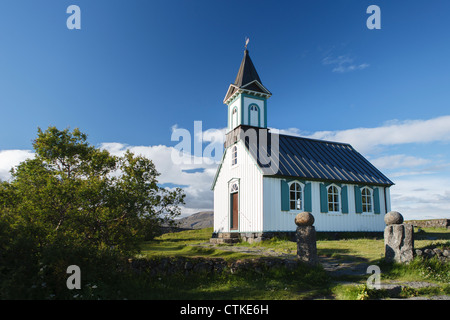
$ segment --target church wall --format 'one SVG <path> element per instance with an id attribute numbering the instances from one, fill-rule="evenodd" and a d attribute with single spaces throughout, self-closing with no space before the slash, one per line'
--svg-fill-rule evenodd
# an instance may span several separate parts
<path id="1" fill-rule="evenodd" d="M 263 194 L 262 181 L 262 175 L 258 168 L 243 145 L 242 141 L 238 141 L 236 145 L 238 149 L 238 163 L 234 166 L 231 165 L 232 145 L 227 149 L 220 172 L 215 185 L 214 192 L 214 232 L 233 232 L 230 228 L 230 214 L 231 210 L 230 206 L 230 186 L 233 181 L 239 183 L 239 227 L 237 231 L 242 232 L 258 232 L 262 231 Z"/>
<path id="2" fill-rule="evenodd" d="M 383 231 L 385 226 L 384 219 L 384 215 L 386 212 L 384 192 L 384 188 L 379 186 L 380 202 L 380 214 L 369 213 L 357 214 L 355 210 L 355 196 L 353 191 L 353 185 L 348 184 L 348 207 L 349 213 L 322 213 L 320 209 L 320 182 L 311 181 L 311 212 L 315 219 L 314 225 L 317 231 L 330 232 L 358 231 L 377 232 Z M 264 177 L 263 183 L 264 203 L 264 231 L 268 232 L 289 231 L 296 231 L 296 226 L 294 222 L 295 216 L 302 210 L 284 211 L 281 210 L 281 183 L 279 178 L 268 177 Z"/>

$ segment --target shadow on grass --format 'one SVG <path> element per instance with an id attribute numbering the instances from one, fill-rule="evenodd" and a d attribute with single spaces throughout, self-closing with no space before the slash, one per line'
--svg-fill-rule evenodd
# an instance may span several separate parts
<path id="1" fill-rule="evenodd" d="M 165 243 L 164 245 L 155 245 L 153 242 L 152 244 L 144 245 L 142 247 L 141 254 L 148 257 L 157 256 L 175 256 L 198 257 L 220 258 L 229 259 L 237 259 L 254 258 L 258 255 L 237 252 L 212 248 L 206 248 L 188 245 L 188 244 L 177 245 L 173 245 L 169 243 Z"/>
<path id="2" fill-rule="evenodd" d="M 288 270 L 284 268 L 272 268 L 261 272 L 249 271 L 236 273 L 183 275 L 179 274 L 162 277 L 151 277 L 144 274 L 130 276 L 122 286 L 127 288 L 126 294 L 128 299 L 177 300 L 196 300 L 200 299 L 217 300 L 258 300 L 271 299 L 278 300 L 301 299 L 311 299 L 318 296 L 323 297 L 329 295 L 331 287 L 327 273 L 320 267 L 313 268 L 306 266 L 301 266 L 294 270 Z"/>

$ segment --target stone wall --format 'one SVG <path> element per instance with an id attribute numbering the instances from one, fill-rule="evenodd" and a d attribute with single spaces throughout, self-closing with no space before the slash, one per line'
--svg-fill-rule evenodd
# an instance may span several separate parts
<path id="1" fill-rule="evenodd" d="M 420 227 L 422 228 L 426 227 L 443 228 L 450 228 L 450 219 L 432 219 L 428 220 L 409 220 L 404 222 L 410 224 L 411 224 L 416 227 Z"/>
<path id="2" fill-rule="evenodd" d="M 415 256 L 419 256 L 426 259 L 429 259 L 434 257 L 441 261 L 446 263 L 450 262 L 450 248 L 447 247 L 442 249 L 436 248 L 416 249 L 415 252 Z"/>
<path id="3" fill-rule="evenodd" d="M 262 273 L 269 268 L 278 267 L 285 267 L 289 270 L 295 270 L 302 262 L 295 260 L 264 257 L 260 258 L 236 260 L 230 261 L 220 258 L 186 257 L 162 257 L 149 259 L 130 259 L 129 264 L 133 270 L 139 273 L 143 272 L 148 273 L 152 276 L 161 276 L 179 274 L 179 275 L 202 274 L 211 274 L 209 273 L 219 274 L 224 272 L 229 273 L 235 273 L 245 271 L 249 271 L 258 273 Z"/>

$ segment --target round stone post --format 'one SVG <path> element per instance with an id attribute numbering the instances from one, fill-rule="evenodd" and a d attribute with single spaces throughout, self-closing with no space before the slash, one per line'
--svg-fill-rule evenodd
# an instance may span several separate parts
<path id="1" fill-rule="evenodd" d="M 385 215 L 384 219 L 386 226 L 384 233 L 385 251 L 385 258 L 387 262 L 407 263 L 413 260 L 414 245 L 413 232 L 413 225 L 403 223 L 403 216 L 399 212 L 391 211 Z"/>
<path id="2" fill-rule="evenodd" d="M 308 264 L 312 265 L 316 265 L 319 263 L 317 254 L 316 239 L 316 233 L 314 225 L 313 227 L 314 219 L 313 215 L 309 212 L 300 212 L 295 218 L 295 222 L 297 226 L 296 232 L 297 242 L 297 255 L 298 259 Z"/>

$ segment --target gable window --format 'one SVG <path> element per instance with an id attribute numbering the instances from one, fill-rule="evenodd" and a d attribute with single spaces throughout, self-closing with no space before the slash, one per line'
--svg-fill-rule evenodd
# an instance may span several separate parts
<path id="1" fill-rule="evenodd" d="M 302 200 L 302 187 L 299 183 L 295 182 L 290 185 L 289 191 L 290 189 L 290 198 L 289 196 L 290 204 L 290 210 L 301 210 L 303 205 Z"/>
<path id="2" fill-rule="evenodd" d="M 362 204 L 362 212 L 365 213 L 369 213 L 373 212 L 373 206 L 372 208 L 373 198 L 371 190 L 371 189 L 365 187 L 361 190 Z"/>
<path id="3" fill-rule="evenodd" d="M 232 166 L 233 166 L 237 164 L 237 146 L 233 146 L 232 151 Z"/>
<path id="4" fill-rule="evenodd" d="M 338 212 L 340 211 L 339 208 L 340 201 L 339 196 L 339 191 L 337 187 L 333 185 L 332 185 L 327 188 L 328 200 L 328 211 L 331 212 Z"/>

